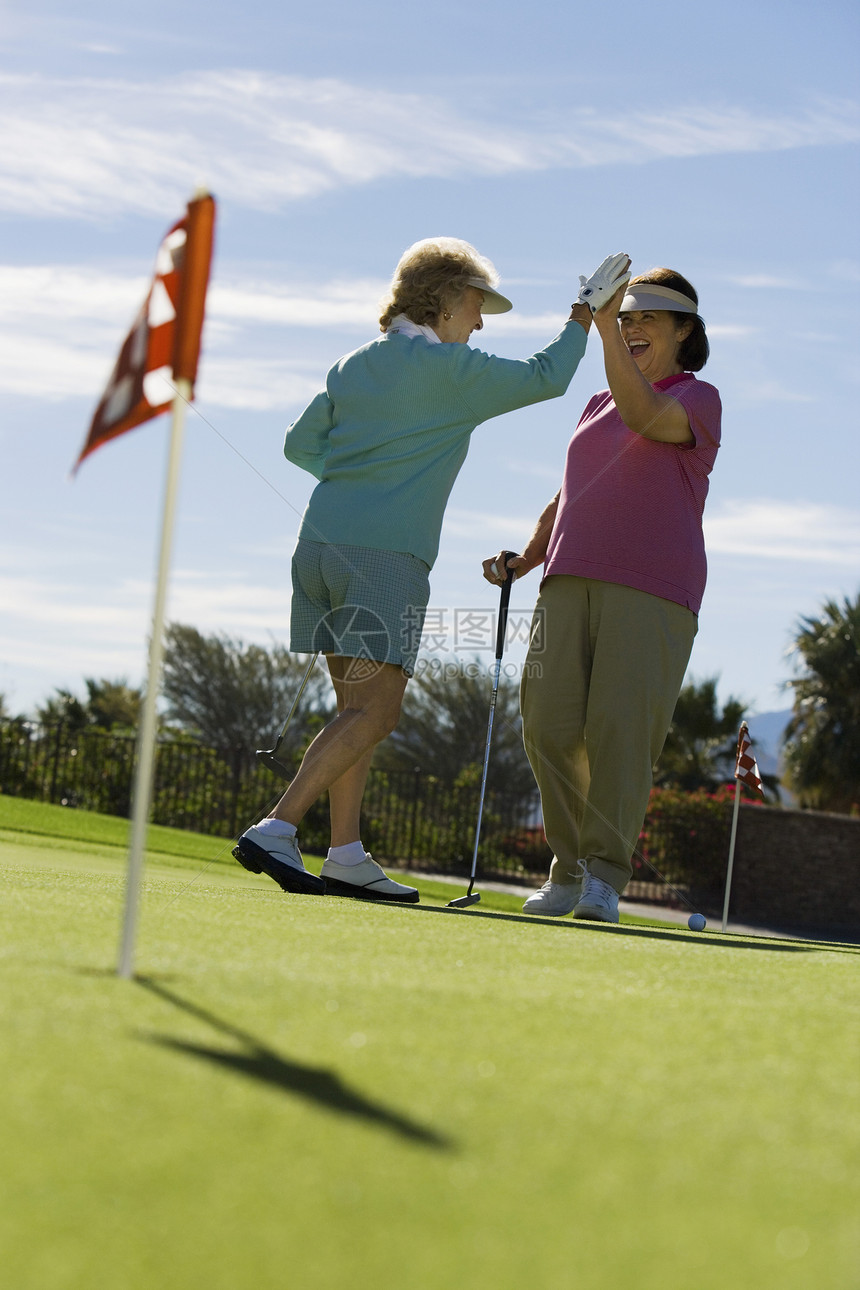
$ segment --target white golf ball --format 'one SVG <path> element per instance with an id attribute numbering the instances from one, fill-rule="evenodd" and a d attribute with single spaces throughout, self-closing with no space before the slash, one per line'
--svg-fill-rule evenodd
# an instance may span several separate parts
<path id="1" fill-rule="evenodd" d="M 688 926 L 691 930 L 698 931 L 703 931 L 706 926 L 706 918 L 700 913 L 693 913 L 688 920 Z"/>

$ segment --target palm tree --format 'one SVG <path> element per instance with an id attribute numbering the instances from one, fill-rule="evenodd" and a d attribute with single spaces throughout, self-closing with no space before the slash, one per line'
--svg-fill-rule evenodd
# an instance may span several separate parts
<path id="1" fill-rule="evenodd" d="M 490 671 L 476 659 L 452 669 L 428 669 L 418 673 L 406 690 L 400 721 L 395 731 L 378 748 L 374 764 L 384 770 L 421 770 L 448 784 L 479 782 L 485 753 L 492 684 Z M 523 748 L 517 684 L 501 677 L 496 698 L 491 753 L 488 765 L 488 788 L 519 795 L 534 788 L 534 780 Z"/>
<path id="2" fill-rule="evenodd" d="M 89 723 L 85 704 L 68 689 L 57 687 L 54 694 L 36 708 L 36 717 L 39 722 L 46 725 L 64 725 L 69 731 L 76 733 L 86 728 Z"/>
<path id="3" fill-rule="evenodd" d="M 120 729 L 133 731 L 138 724 L 142 699 L 141 691 L 130 686 L 126 678 L 116 680 L 85 678 L 87 692 L 86 709 L 89 723 L 98 729 L 110 731 Z"/>
<path id="4" fill-rule="evenodd" d="M 803 668 L 801 675 L 788 683 L 794 692 L 793 713 L 784 736 L 784 750 L 788 779 L 801 805 L 838 812 L 849 812 L 860 808 L 860 593 L 853 602 L 846 597 L 842 606 L 829 599 L 822 607 L 820 616 L 800 619 L 795 642 L 798 669 Z"/>
<path id="5" fill-rule="evenodd" d="M 278 644 L 268 649 L 219 634 L 204 637 L 195 627 L 173 623 L 166 628 L 163 689 L 167 718 L 193 737 L 218 750 L 226 759 L 251 766 L 254 762 L 254 750 L 273 743 L 302 680 L 307 663 Z M 284 756 L 297 756 L 331 713 L 332 697 L 326 669 L 321 665 L 314 670 L 292 723 L 284 747 Z"/>
<path id="6" fill-rule="evenodd" d="M 703 788 L 711 792 L 734 777 L 738 730 L 745 716 L 747 704 L 731 695 L 720 711 L 717 695 L 718 676 L 699 681 L 691 680 L 682 688 L 677 701 L 672 722 L 655 775 L 655 785 L 690 791 Z"/>
<path id="7" fill-rule="evenodd" d="M 63 724 L 74 733 L 89 728 L 106 731 L 133 731 L 138 723 L 142 692 L 129 686 L 127 679 L 115 680 L 85 678 L 87 698 L 83 701 L 66 688 L 58 688 L 36 711 L 37 720 L 45 724 Z"/>

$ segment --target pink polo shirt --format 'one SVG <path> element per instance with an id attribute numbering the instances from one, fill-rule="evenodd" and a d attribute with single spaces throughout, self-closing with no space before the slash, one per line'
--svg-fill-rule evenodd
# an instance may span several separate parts
<path id="1" fill-rule="evenodd" d="M 679 445 L 650 440 L 629 430 L 617 412 L 609 390 L 591 397 L 569 445 L 558 510 L 546 557 L 545 576 L 563 574 L 623 584 L 681 604 L 698 614 L 708 572 L 701 521 L 712 469 L 720 442 L 721 406 L 718 390 L 688 372 L 654 382 L 654 389 L 671 393 L 686 409 L 695 442 Z"/>

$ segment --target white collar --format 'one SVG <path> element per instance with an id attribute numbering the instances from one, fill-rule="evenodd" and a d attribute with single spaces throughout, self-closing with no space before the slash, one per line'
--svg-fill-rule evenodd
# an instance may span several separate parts
<path id="1" fill-rule="evenodd" d="M 440 338 L 430 326 L 416 324 L 404 314 L 397 314 L 390 323 L 386 334 L 402 334 L 410 338 L 422 336 L 431 344 L 441 344 Z"/>

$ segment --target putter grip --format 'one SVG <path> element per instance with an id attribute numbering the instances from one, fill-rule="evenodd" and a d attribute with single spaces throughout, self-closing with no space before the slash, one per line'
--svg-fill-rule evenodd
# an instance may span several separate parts
<path id="1" fill-rule="evenodd" d="M 511 558 L 515 558 L 517 553 L 510 551 L 503 551 L 501 557 L 503 566 L 506 570 L 507 575 L 501 587 L 500 607 L 497 631 L 495 657 L 499 661 L 503 655 L 510 597 L 514 579 L 511 571 L 507 569 L 507 561 Z"/>

